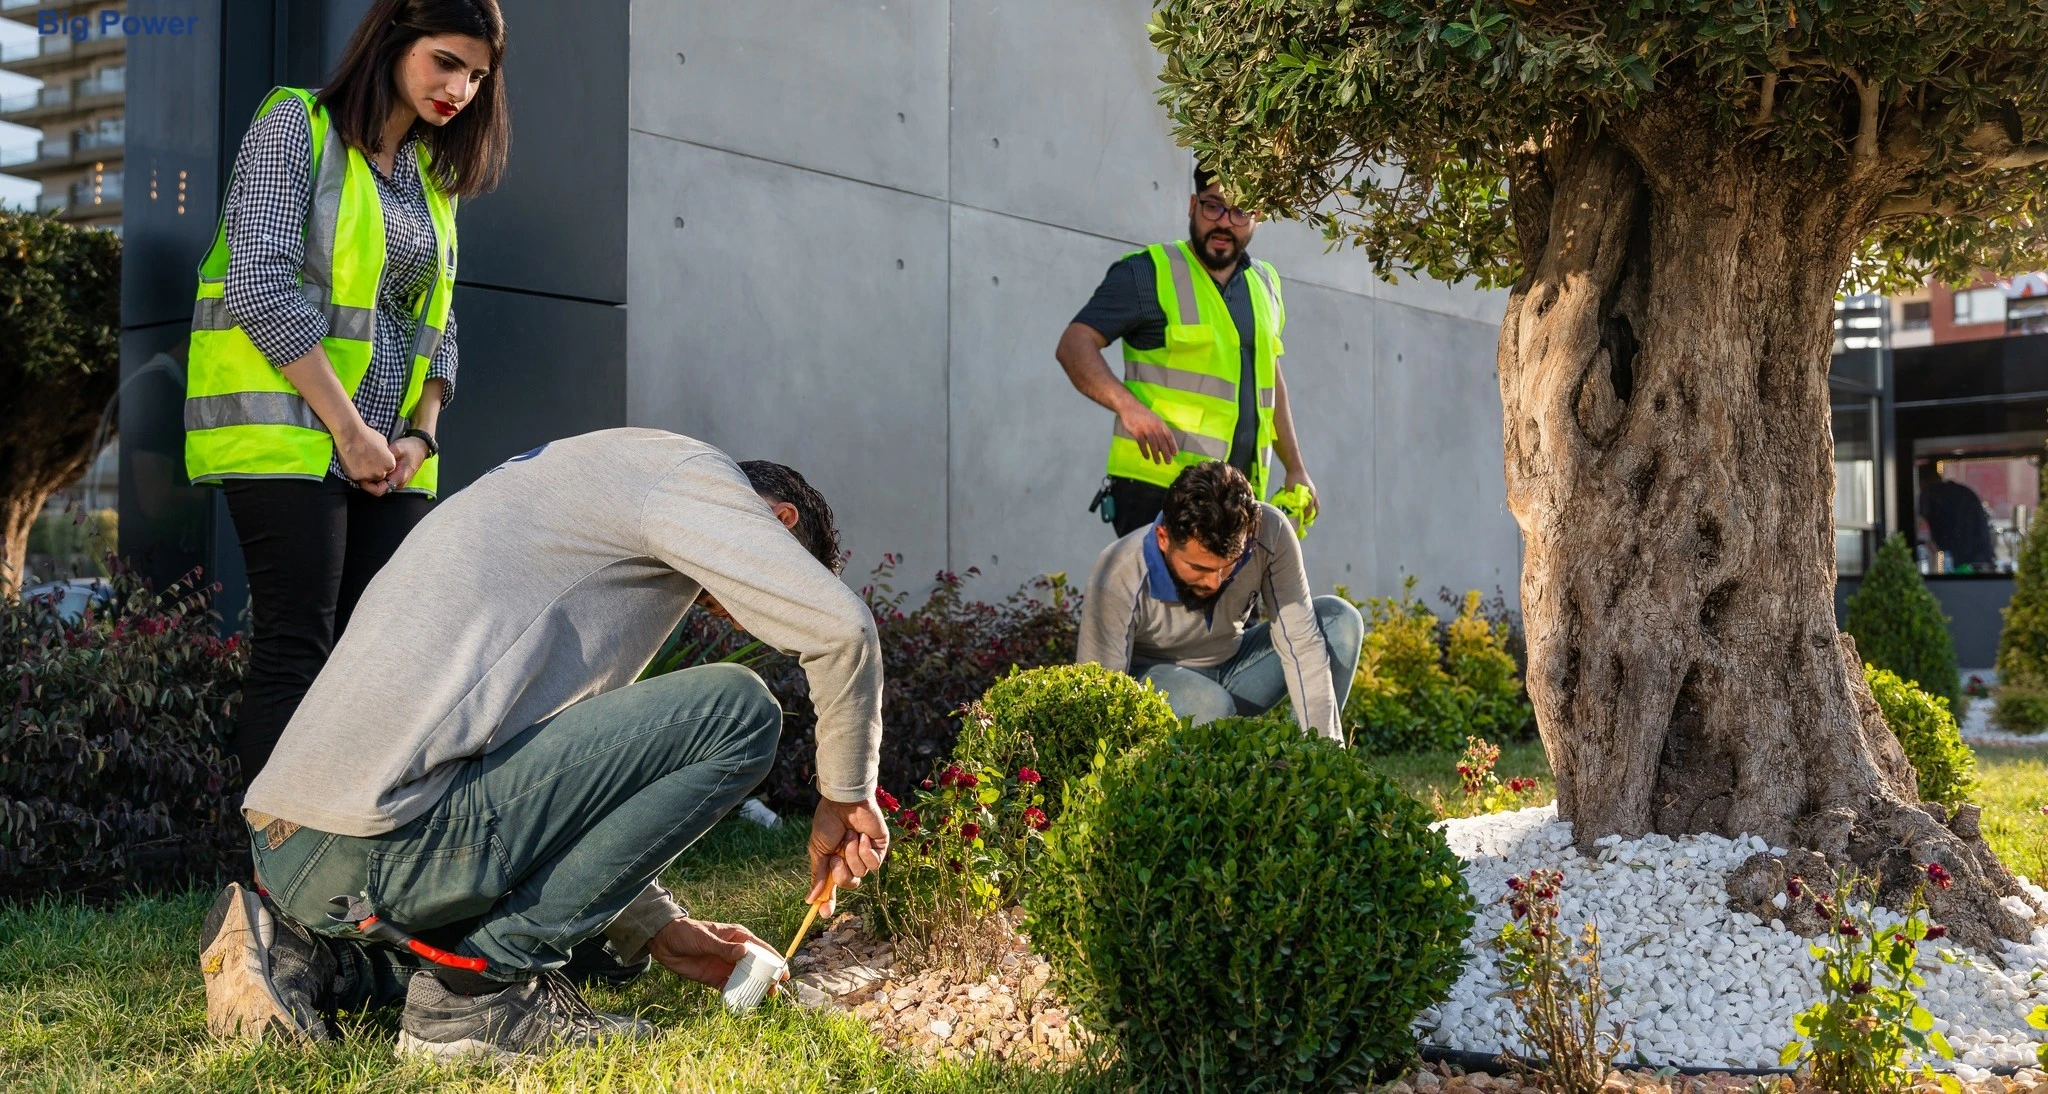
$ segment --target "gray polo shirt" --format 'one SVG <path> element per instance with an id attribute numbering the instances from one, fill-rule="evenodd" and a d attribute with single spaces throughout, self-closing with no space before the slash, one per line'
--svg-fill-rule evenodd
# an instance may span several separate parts
<path id="1" fill-rule="evenodd" d="M 1298 723 L 1327 737 L 1342 741 L 1342 728 L 1325 640 L 1318 624 L 1297 536 L 1287 517 L 1277 508 L 1262 503 L 1258 530 L 1210 611 L 1201 613 L 1181 604 L 1150 524 L 1119 539 L 1101 553 L 1090 575 L 1078 641 L 1077 663 L 1096 663 L 1121 672 L 1129 671 L 1133 658 L 1200 668 L 1219 667 L 1237 654 L 1252 609 L 1261 603 L 1273 626 L 1273 643 Z"/>

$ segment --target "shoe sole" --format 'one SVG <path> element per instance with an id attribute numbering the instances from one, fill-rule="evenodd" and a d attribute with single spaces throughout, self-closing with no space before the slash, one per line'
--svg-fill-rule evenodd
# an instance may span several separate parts
<path id="1" fill-rule="evenodd" d="M 270 947 L 275 937 L 276 923 L 258 894 L 232 882 L 222 893 L 208 919 L 219 913 L 219 924 L 212 938 L 206 941 L 201 956 L 201 969 L 206 991 L 208 1029 L 214 1036 L 233 1039 L 260 1040 L 269 1032 L 300 1040 L 309 1039 L 270 982 Z"/>
<path id="2" fill-rule="evenodd" d="M 466 1038 L 450 1042 L 426 1041 L 406 1031 L 401 1031 L 395 1051 L 400 1060 L 410 1057 L 427 1057 L 439 1061 L 449 1061 L 468 1058 L 481 1059 L 493 1062 L 505 1062 L 519 1058 L 523 1055 L 483 1040 Z"/>

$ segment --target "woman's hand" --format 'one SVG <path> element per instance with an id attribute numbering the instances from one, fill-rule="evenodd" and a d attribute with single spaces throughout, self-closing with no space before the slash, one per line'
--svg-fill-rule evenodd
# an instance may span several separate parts
<path id="1" fill-rule="evenodd" d="M 390 444 L 390 452 L 396 462 L 396 466 L 387 476 L 385 480 L 390 490 L 399 490 L 405 488 L 417 473 L 429 455 L 425 442 L 416 437 L 406 437 Z"/>
<path id="2" fill-rule="evenodd" d="M 395 487 L 387 480 L 399 465 L 394 447 L 383 435 L 362 424 L 335 437 L 344 472 L 364 491 L 373 495 L 383 495 Z"/>

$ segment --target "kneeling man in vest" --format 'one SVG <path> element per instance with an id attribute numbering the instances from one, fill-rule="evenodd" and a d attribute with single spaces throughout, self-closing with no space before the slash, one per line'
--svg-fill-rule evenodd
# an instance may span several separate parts
<path id="1" fill-rule="evenodd" d="M 743 927 L 692 919 L 657 882 L 658 874 L 762 781 L 776 753 L 782 710 L 758 676 L 737 664 L 712 664 L 633 682 L 694 603 L 800 659 L 816 709 L 818 807 L 811 825 L 812 899 L 854 882 L 881 862 L 889 836 L 875 799 L 883 676 L 871 612 L 835 575 L 839 559 L 832 511 L 800 475 L 776 463 L 737 463 L 706 443 L 654 429 L 615 429 L 554 442 L 504 464 L 443 502 L 418 525 L 363 595 L 355 617 L 245 796 L 258 887 L 227 886 L 202 926 L 209 1025 L 217 1034 L 330 1036 L 327 1015 L 403 998 L 401 1052 L 531 1054 L 606 1037 L 650 1034 L 646 1022 L 593 1012 L 563 968 L 606 946 L 612 970 L 651 959 L 680 977 L 722 986 L 755 936 Z M 383 924 L 452 953 L 455 964 L 428 964 L 365 935 Z"/>
<path id="2" fill-rule="evenodd" d="M 1311 597 L 1297 537 L 1290 520 L 1277 508 L 1257 501 L 1244 474 L 1224 462 L 1208 461 L 1185 468 L 1167 492 L 1159 518 L 1106 547 L 1094 565 L 1084 602 L 1077 659 L 1129 673 L 1162 691 L 1177 714 L 1201 723 L 1236 714 L 1261 714 L 1288 697 L 1302 728 L 1342 741 L 1341 711 L 1358 661 L 1364 630 L 1360 613 L 1340 596 Z M 1246 626 L 1256 606 L 1267 620 Z"/>

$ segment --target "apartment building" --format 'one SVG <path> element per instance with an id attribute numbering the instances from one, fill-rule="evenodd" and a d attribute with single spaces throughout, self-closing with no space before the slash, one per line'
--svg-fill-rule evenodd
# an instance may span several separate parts
<path id="1" fill-rule="evenodd" d="M 41 33 L 0 50 L 0 68 L 42 81 L 42 87 L 0 98 L 0 120 L 42 130 L 40 141 L 0 151 L 0 172 L 42 182 L 38 208 L 68 221 L 120 231 L 123 207 L 127 43 L 118 20 L 103 20 L 102 13 L 121 9 L 97 0 L 0 0 L 0 16 L 38 29 Z"/>

